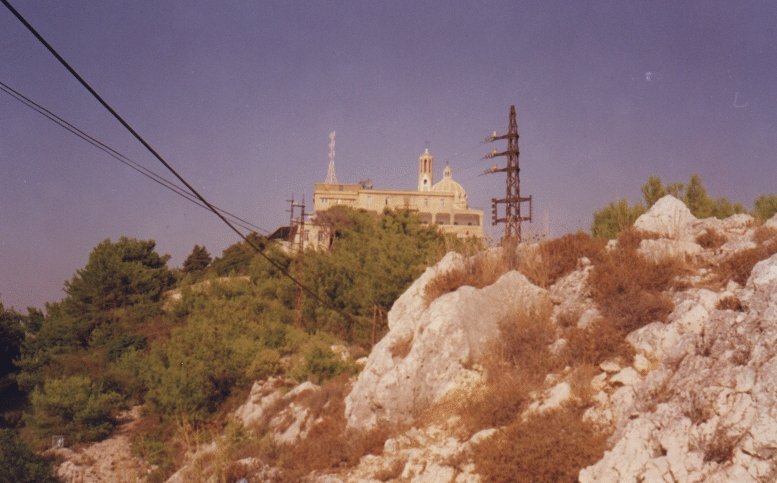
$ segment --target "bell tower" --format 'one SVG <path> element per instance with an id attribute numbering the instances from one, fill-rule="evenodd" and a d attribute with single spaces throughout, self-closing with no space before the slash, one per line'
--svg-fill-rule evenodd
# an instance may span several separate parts
<path id="1" fill-rule="evenodd" d="M 419 168 L 418 191 L 430 191 L 433 183 L 433 156 L 429 153 L 429 149 L 426 148 L 423 154 L 419 158 Z"/>

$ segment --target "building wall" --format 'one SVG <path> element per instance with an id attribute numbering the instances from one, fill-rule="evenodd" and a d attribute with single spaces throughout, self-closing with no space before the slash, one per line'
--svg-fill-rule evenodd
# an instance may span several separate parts
<path id="1" fill-rule="evenodd" d="M 352 208 L 380 212 L 386 209 L 406 209 L 417 211 L 422 222 L 437 225 L 444 232 L 454 234 L 460 237 L 483 237 L 483 210 L 467 208 L 458 208 L 454 207 L 455 193 L 431 191 L 413 191 L 365 189 L 358 184 L 332 184 L 318 183 L 314 189 L 314 211 L 323 211 L 335 206 L 347 206 Z"/>

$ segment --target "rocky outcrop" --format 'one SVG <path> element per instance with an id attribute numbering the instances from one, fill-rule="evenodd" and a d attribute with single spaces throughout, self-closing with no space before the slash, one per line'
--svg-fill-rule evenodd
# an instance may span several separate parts
<path id="1" fill-rule="evenodd" d="M 475 471 L 470 454 L 472 447 L 495 433 L 495 429 L 486 430 L 467 437 L 456 429 L 456 419 L 440 424 L 434 424 L 419 428 L 412 428 L 401 434 L 386 440 L 381 455 L 365 455 L 356 467 L 344 474 L 320 474 L 310 479 L 319 483 L 354 483 L 392 481 L 410 481 L 418 483 L 434 483 L 441 482 L 472 483 L 481 482 L 481 477 Z"/>
<path id="2" fill-rule="evenodd" d="M 276 442 L 286 444 L 296 442 L 299 438 L 304 438 L 309 430 L 315 423 L 315 418 L 309 407 L 300 403 L 299 398 L 304 395 L 318 392 L 321 388 L 311 382 L 307 382 L 291 387 L 291 383 L 278 378 L 255 382 L 247 401 L 235 411 L 235 418 L 247 427 L 264 425 L 273 435 Z"/>
<path id="3" fill-rule="evenodd" d="M 737 252 L 755 247 L 753 239 L 755 220 L 748 214 L 737 214 L 725 219 L 712 218 L 696 219 L 683 203 L 669 194 L 659 200 L 645 213 L 636 220 L 634 226 L 638 230 L 654 235 L 658 239 L 645 239 L 640 242 L 639 249 L 640 253 L 647 258 L 656 261 L 671 259 L 695 260 L 703 257 L 713 262 L 718 262 Z M 705 237 L 709 240 L 719 239 L 718 243 L 704 243 Z"/>
<path id="4" fill-rule="evenodd" d="M 665 481 L 774 481 L 777 476 L 777 255 L 756 264 L 745 288 L 730 287 L 718 293 L 699 287 L 675 295 L 676 307 L 667 324 L 653 323 L 634 332 L 628 338 L 640 357 L 653 362 L 639 377 L 631 377 L 617 389 L 607 388 L 598 394 L 599 405 L 589 413 L 589 417 L 612 422 L 616 428 L 612 447 L 597 464 L 583 470 L 580 474 L 581 482 Z M 742 302 L 743 311 L 720 308 L 719 301 L 728 297 L 735 297 Z"/>
<path id="5" fill-rule="evenodd" d="M 451 252 L 435 266 L 428 269 L 395 303 L 388 315 L 389 333 L 373 348 L 364 368 L 346 399 L 346 417 L 350 427 L 364 429 L 373 427 L 380 423 L 394 424 L 411 421 L 414 416 L 444 394 L 479 377 L 479 373 L 470 368 L 489 342 L 499 335 L 499 321 L 521 309 L 547 301 L 547 292 L 533 285 L 520 273 L 511 270 L 491 285 L 479 290 L 466 285 L 433 301 L 427 306 L 424 295 L 427 284 L 437 276 L 449 270 L 464 269 L 464 257 Z"/>
<path id="6" fill-rule="evenodd" d="M 670 195 L 667 195 L 658 200 L 649 210 L 638 218 L 634 223 L 634 227 L 638 230 L 657 234 L 664 238 L 680 240 L 684 238 L 687 234 L 687 229 L 691 223 L 697 220 L 683 202 Z"/>
<path id="7" fill-rule="evenodd" d="M 145 481 L 148 474 L 152 471 L 152 467 L 137 456 L 131 451 L 130 435 L 134 430 L 140 415 L 140 407 L 137 406 L 120 414 L 118 418 L 121 424 L 115 433 L 105 440 L 87 446 L 71 448 L 65 447 L 48 450 L 45 455 L 61 461 L 56 469 L 56 475 L 59 480 L 66 482 L 95 483 L 121 481 Z"/>

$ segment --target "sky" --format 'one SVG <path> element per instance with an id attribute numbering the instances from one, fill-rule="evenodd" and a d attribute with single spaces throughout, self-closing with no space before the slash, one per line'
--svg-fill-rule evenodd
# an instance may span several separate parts
<path id="1" fill-rule="evenodd" d="M 710 193 L 750 205 L 759 194 L 777 193 L 777 2 L 771 1 L 503 1 L 108 1 L 11 0 L 14 6 L 94 88 L 197 189 L 213 202 L 270 232 L 286 222 L 289 196 L 311 200 L 313 184 L 326 179 L 329 131 L 336 131 L 336 171 L 340 183 L 372 178 L 376 188 L 415 189 L 418 158 L 426 146 L 434 156 L 437 180 L 447 161 L 469 195 L 470 205 L 486 211 L 486 232 L 498 236 L 489 223 L 490 198 L 505 195 L 504 175 L 478 176 L 494 162 L 481 159 L 494 145 L 481 142 L 490 132 L 506 130 L 510 105 L 516 105 L 520 135 L 521 194 L 534 196 L 534 222 L 525 229 L 552 236 L 590 227 L 593 212 L 616 199 L 640 200 L 640 187 L 651 174 L 668 181 L 686 181 L 692 173 L 700 174 Z M 159 252 L 171 255 L 170 266 L 180 266 L 195 244 L 205 245 L 214 257 L 238 240 L 215 216 L 164 189 L 0 92 L 0 302 L 20 310 L 62 299 L 64 282 L 86 263 L 90 250 L 102 240 L 124 236 L 156 240 Z M 4 7 L 0 7 L 0 80 L 130 158 L 163 175 L 172 177 L 110 116 Z"/>

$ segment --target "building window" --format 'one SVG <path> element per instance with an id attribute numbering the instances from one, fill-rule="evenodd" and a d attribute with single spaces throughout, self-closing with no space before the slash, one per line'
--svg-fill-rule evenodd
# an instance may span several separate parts
<path id="1" fill-rule="evenodd" d="M 443 208 L 445 205 L 445 199 L 443 198 L 441 198 L 440 203 L 440 204 Z"/>
<path id="2" fill-rule="evenodd" d="M 327 204 L 328 202 L 328 198 L 324 197 L 320 198 L 321 203 L 323 204 Z"/>
<path id="3" fill-rule="evenodd" d="M 391 198 L 387 197 L 385 199 L 385 205 L 389 205 L 390 199 Z"/>
<path id="4" fill-rule="evenodd" d="M 427 207 L 429 206 L 429 200 L 428 198 L 424 198 L 424 206 Z"/>

